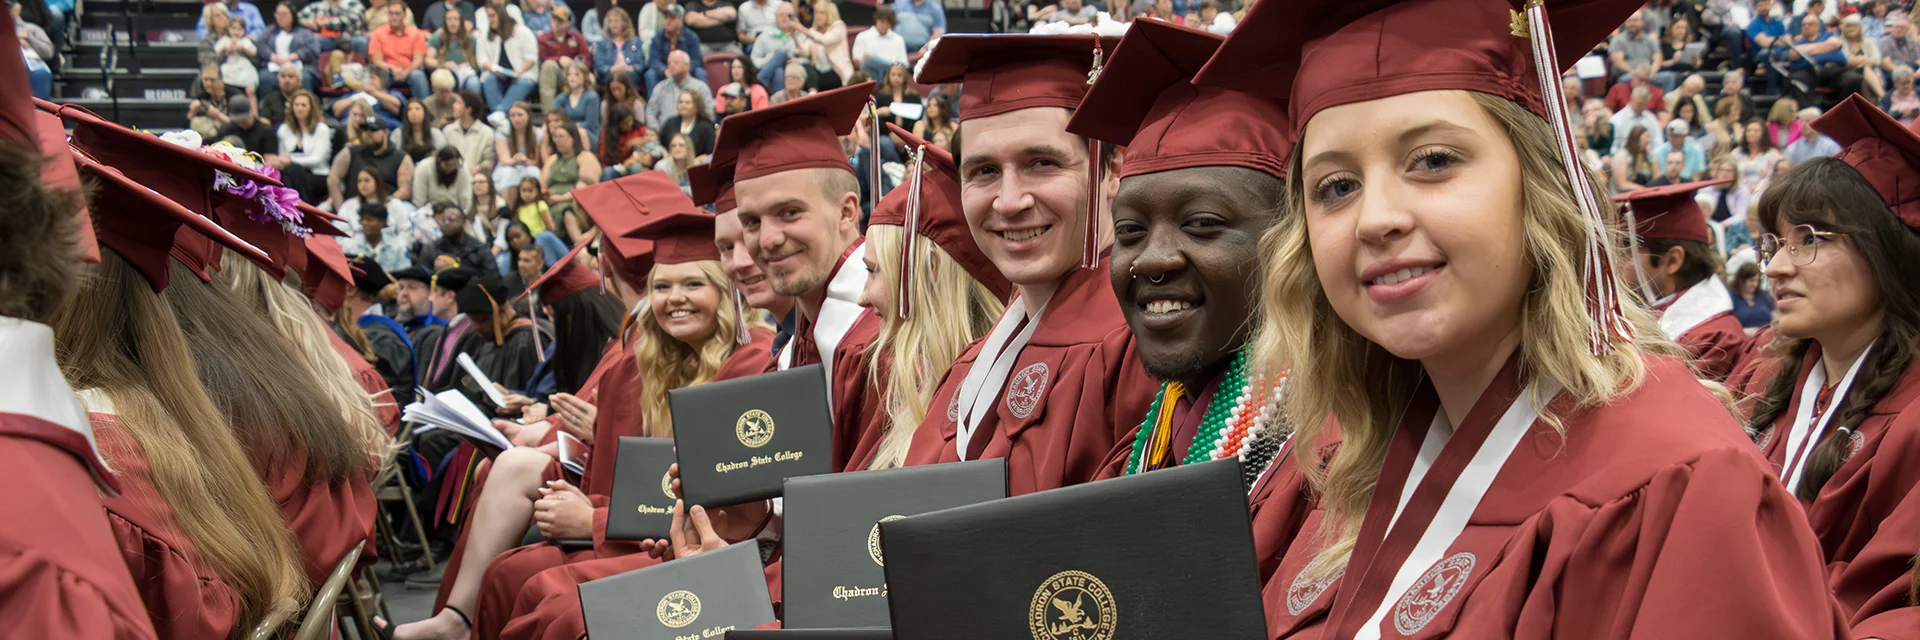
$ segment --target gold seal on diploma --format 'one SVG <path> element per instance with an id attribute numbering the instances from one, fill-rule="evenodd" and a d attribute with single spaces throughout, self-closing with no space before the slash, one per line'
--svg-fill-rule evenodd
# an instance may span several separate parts
<path id="1" fill-rule="evenodd" d="M 661 488 L 664 495 L 671 500 L 679 498 L 674 494 L 672 486 L 672 478 L 671 473 L 663 473 Z"/>
<path id="2" fill-rule="evenodd" d="M 758 448 L 764 446 L 770 441 L 775 429 L 774 421 L 770 415 L 764 411 L 757 409 L 747 411 L 740 416 L 736 423 L 736 435 L 741 443 L 750 448 Z"/>
<path id="3" fill-rule="evenodd" d="M 681 628 L 693 623 L 701 614 L 701 604 L 699 598 L 689 591 L 676 590 L 663 597 L 658 604 L 656 610 L 659 621 L 670 628 Z"/>
<path id="4" fill-rule="evenodd" d="M 1085 572 L 1070 570 L 1057 573 L 1044 582 L 1036 591 L 1030 605 L 1029 620 L 1032 637 L 1036 640 L 1111 640 L 1116 633 L 1117 609 L 1111 591 L 1096 577 Z"/>
<path id="5" fill-rule="evenodd" d="M 906 516 L 896 515 L 890 515 L 879 520 L 871 529 L 867 541 L 868 551 L 873 561 L 880 566 L 884 566 L 884 559 L 880 545 L 879 530 L 879 523 L 889 522 L 902 519 Z"/>

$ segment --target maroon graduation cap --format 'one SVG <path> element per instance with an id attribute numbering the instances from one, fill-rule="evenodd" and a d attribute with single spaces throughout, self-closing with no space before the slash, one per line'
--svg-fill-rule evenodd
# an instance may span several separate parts
<path id="1" fill-rule="evenodd" d="M 76 150 L 70 152 L 82 172 L 95 178 L 99 186 L 91 208 L 99 243 L 114 250 L 147 279 L 155 292 L 163 291 L 168 282 L 168 261 L 182 229 L 189 229 L 194 233 L 255 260 L 265 260 L 264 253 L 260 249 L 233 235 L 208 218 L 189 210 L 144 184 L 133 180 L 115 168 L 100 163 L 83 152 Z M 174 177 L 175 181 L 191 181 L 201 179 L 198 175 Z"/>
<path id="2" fill-rule="evenodd" d="M 574 193 L 577 206 L 581 207 L 602 231 L 601 257 L 612 271 L 636 289 L 644 289 L 654 262 L 653 241 L 633 236 L 633 232 L 649 217 L 698 210 L 674 179 L 659 171 L 649 171 L 576 189 Z"/>
<path id="3" fill-rule="evenodd" d="M 326 235 L 316 234 L 301 240 L 304 258 L 300 263 L 299 272 L 301 276 L 303 292 L 314 302 L 329 314 L 336 312 L 344 304 L 348 288 L 353 286 L 354 278 L 348 260 L 334 238 Z"/>
<path id="4" fill-rule="evenodd" d="M 942 36 L 925 55 L 915 76 L 919 84 L 963 83 L 960 101 L 956 108 L 962 121 L 1038 107 L 1078 108 L 1094 76 L 1098 74 L 1103 55 L 1118 46 L 1120 38 L 1090 35 L 971 34 Z"/>
<path id="5" fill-rule="evenodd" d="M 1920 230 L 1920 136 L 1857 95 L 1853 95 L 1812 123 L 1814 129 L 1832 138 L 1843 147 L 1837 158 L 1855 169 L 1872 185 L 1892 212 L 1910 229 Z"/>
<path id="6" fill-rule="evenodd" d="M 576 258 L 586 248 L 586 244 L 581 244 L 570 251 L 529 285 L 523 296 L 534 295 L 544 303 L 551 304 L 565 299 L 575 294 L 600 285 L 599 276 L 580 264 Z"/>
<path id="7" fill-rule="evenodd" d="M 869 102 L 875 83 L 869 82 L 814 94 L 771 107 L 729 116 L 719 132 L 710 163 L 715 166 L 733 165 L 735 182 L 805 168 L 833 168 L 853 170 L 838 137 L 851 133 L 861 112 Z"/>
<path id="8" fill-rule="evenodd" d="M 1695 200 L 1695 192 L 1704 187 L 1726 184 L 1731 180 L 1709 180 L 1645 188 L 1615 195 L 1612 199 L 1616 202 L 1624 203 L 1629 209 L 1636 236 L 1641 239 L 1661 239 L 1684 240 L 1710 244 L 1713 238 L 1706 213 Z"/>
<path id="9" fill-rule="evenodd" d="M 715 212 L 724 214 L 738 209 L 734 193 L 734 165 L 730 163 L 722 165 L 707 163 L 688 168 L 689 182 L 695 204 L 703 206 L 712 205 Z"/>
<path id="10" fill-rule="evenodd" d="M 905 129 L 889 123 L 888 128 L 905 143 L 903 154 L 908 157 L 908 180 L 887 193 L 874 208 L 869 218 L 869 225 L 891 225 L 908 228 L 900 244 L 899 280 L 895 283 L 897 316 L 908 318 L 914 301 L 911 296 L 913 278 L 923 269 L 915 263 L 915 247 L 920 238 L 930 240 L 940 247 L 976 280 L 984 285 L 1003 302 L 1011 293 L 1012 285 L 978 246 L 968 226 L 962 206 L 958 170 L 953 158 L 947 151 L 916 136 Z"/>

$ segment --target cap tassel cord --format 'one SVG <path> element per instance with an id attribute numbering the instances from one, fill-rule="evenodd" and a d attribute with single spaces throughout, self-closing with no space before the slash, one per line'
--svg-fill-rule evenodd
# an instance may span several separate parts
<path id="1" fill-rule="evenodd" d="M 881 153 L 879 149 L 882 137 L 882 127 L 878 110 L 877 102 L 870 98 L 868 106 L 868 119 L 867 117 L 869 149 L 868 167 L 870 179 L 869 188 L 869 210 L 877 207 L 884 191 L 882 187 Z"/>
<path id="2" fill-rule="evenodd" d="M 496 300 L 484 287 L 479 288 L 483 294 L 488 299 L 492 314 L 491 322 L 494 330 L 494 339 L 496 346 L 500 346 L 504 344 L 504 329 L 501 323 L 502 320 L 499 306 Z M 535 332 L 537 336 L 537 326 Z"/>
<path id="3" fill-rule="evenodd" d="M 538 330 L 538 318 L 540 314 L 541 304 L 537 290 L 529 291 L 530 316 L 535 325 L 533 335 L 536 356 L 538 362 L 545 362 L 546 358 L 544 353 L 544 349 L 541 344 L 540 333 Z"/>
<path id="4" fill-rule="evenodd" d="M 1099 224 L 1102 201 L 1105 167 L 1101 157 L 1103 143 L 1098 140 L 1090 140 L 1088 149 L 1089 155 L 1088 204 L 1084 227 L 1085 237 L 1080 267 L 1092 269 L 1097 266 L 1099 258 Z"/>
<path id="5" fill-rule="evenodd" d="M 736 314 L 735 320 L 737 325 L 736 338 L 737 345 L 745 346 L 751 343 L 752 339 L 748 317 L 746 313 L 747 303 L 742 292 L 736 287 L 734 291 Z"/>
<path id="6" fill-rule="evenodd" d="M 924 159 L 925 147 L 921 146 L 912 150 L 910 155 L 909 188 L 906 220 L 900 249 L 899 274 L 896 280 L 896 291 L 897 295 L 896 314 L 900 320 L 908 320 L 913 300 L 911 293 L 914 274 L 918 266 L 916 260 L 921 218 L 921 192 L 924 169 Z"/>
<path id="7" fill-rule="evenodd" d="M 1629 338 L 1617 287 L 1617 281 L 1612 274 L 1608 242 L 1609 231 L 1604 211 L 1595 197 L 1590 175 L 1580 158 L 1572 137 L 1570 122 L 1565 110 L 1565 98 L 1559 81 L 1560 67 L 1555 59 L 1554 43 L 1543 0 L 1529 0 L 1525 12 L 1525 26 L 1531 45 L 1535 70 L 1542 90 L 1543 106 L 1555 135 L 1559 157 L 1587 223 L 1584 274 L 1588 310 L 1591 320 L 1589 335 L 1590 351 L 1596 355 L 1609 352 L 1615 340 Z"/>

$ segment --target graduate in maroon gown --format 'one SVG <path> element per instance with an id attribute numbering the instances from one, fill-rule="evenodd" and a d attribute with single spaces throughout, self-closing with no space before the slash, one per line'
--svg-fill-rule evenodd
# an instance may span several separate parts
<path id="1" fill-rule="evenodd" d="M 1262 310 L 1254 351 L 1256 366 L 1290 365 L 1283 405 L 1307 442 L 1337 419 L 1342 443 L 1329 461 L 1293 449 L 1321 499 L 1264 588 L 1272 638 L 1541 638 L 1558 637 L 1837 638 L 1848 632 L 1821 579 L 1819 550 L 1803 516 L 1721 402 L 1696 378 L 1647 313 L 1624 299 L 1612 261 L 1626 258 L 1611 231 L 1615 210 L 1571 146 L 1556 60 L 1582 55 L 1642 4 L 1636 0 L 1531 4 L 1521 14 L 1501 0 L 1320 1 L 1258 4 L 1196 79 L 1199 85 L 1288 95 L 1299 142 L 1290 162 L 1287 209 L 1263 241 Z"/>
<path id="2" fill-rule="evenodd" d="M 1263 579 L 1276 565 L 1305 515 L 1302 478 L 1285 454 L 1291 427 L 1278 418 L 1276 394 L 1285 378 L 1250 369 L 1246 351 L 1258 290 L 1254 288 L 1259 238 L 1275 220 L 1285 188 L 1285 161 L 1293 143 L 1283 102 L 1236 91 L 1194 87 L 1189 81 L 1215 52 L 1225 37 L 1159 21 L 1141 21 L 1131 27 L 1066 129 L 1125 149 L 1118 191 L 1113 203 L 1114 235 L 1110 283 L 1133 334 L 1141 363 L 1162 385 L 1144 422 L 1117 442 L 1099 477 L 1108 478 L 1231 456 L 1241 459 L 1248 483 Z"/>
<path id="3" fill-rule="evenodd" d="M 158 638 L 191 639 L 245 637 L 264 621 L 296 611 L 309 592 L 294 541 L 267 491 L 249 470 L 250 462 L 198 380 L 181 327 L 158 293 L 169 283 L 169 258 L 179 229 L 185 227 L 253 258 L 264 259 L 262 252 L 178 202 L 212 190 L 216 169 L 247 180 L 246 170 L 148 136 L 137 150 L 99 145 L 106 156 L 143 156 L 166 170 L 149 170 L 150 182 L 138 184 L 119 171 L 75 150 L 75 160 L 100 186 L 90 204 L 103 260 L 75 298 L 53 318 L 59 362 L 87 406 L 103 458 L 118 472 L 123 493 L 101 501 L 125 562 Z M 74 141 L 99 143 L 122 136 L 144 136 L 107 123 L 80 123 Z"/>
<path id="4" fill-rule="evenodd" d="M 1788 488 L 1799 496 L 1821 546 L 1827 582 L 1858 638 L 1906 639 L 1920 637 L 1920 610 L 1911 599 L 1912 560 L 1920 548 L 1920 469 L 1920 365 L 1914 362 L 1920 343 L 1920 296 L 1913 288 L 1913 275 L 1920 272 L 1920 191 L 1911 186 L 1920 176 L 1920 137 L 1856 95 L 1813 123 L 1816 130 L 1845 146 L 1838 156 L 1807 161 L 1774 181 L 1756 209 L 1762 260 L 1780 303 L 1776 324 L 1786 355 L 1756 402 L 1751 428 Z"/>
<path id="5" fill-rule="evenodd" d="M 9 365 L 0 373 L 0 480 L 10 491 L 0 506 L 0 520 L 13 525 L 0 528 L 0 616 L 11 634 L 35 638 L 150 640 L 156 636 L 114 538 L 99 496 L 117 494 L 122 488 L 97 451 L 86 411 L 69 387 L 54 356 L 54 331 L 38 321 L 63 304 L 78 285 L 81 259 L 98 262 L 97 247 L 59 119 L 34 110 L 10 12 L 0 16 L 0 193 L 7 193 L 6 231 L 0 233 L 0 280 L 9 283 L 0 293 L 0 359 Z"/>
<path id="6" fill-rule="evenodd" d="M 1009 466 L 1009 491 L 1017 495 L 1093 480 L 1118 438 L 1140 424 L 1157 386 L 1138 361 L 1128 327 L 1110 288 L 1105 250 L 1111 239 L 1106 205 L 1117 186 L 1116 159 L 1065 129 L 1104 56 L 1118 39 L 1086 35 L 995 35 L 946 36 L 925 55 L 917 80 L 922 83 L 963 82 L 959 167 L 963 209 L 976 242 L 1017 293 L 989 336 L 958 359 L 943 380 L 909 451 L 908 465 L 1005 457 Z"/>
<path id="7" fill-rule="evenodd" d="M 1705 211 L 1693 200 L 1696 189 L 1721 184 L 1725 181 L 1705 181 L 1646 188 L 1613 196 L 1614 201 L 1624 203 L 1634 231 L 1632 261 L 1625 261 L 1623 278 L 1639 284 L 1656 315 L 1662 332 L 1689 352 L 1696 370 L 1703 378 L 1724 382 L 1733 371 L 1747 346 L 1747 335 L 1733 314 L 1732 295 L 1722 280 L 1722 260 L 1717 254 Z"/>

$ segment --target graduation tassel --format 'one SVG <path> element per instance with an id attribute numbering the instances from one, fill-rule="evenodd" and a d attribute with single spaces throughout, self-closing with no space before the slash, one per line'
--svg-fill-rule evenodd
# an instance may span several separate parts
<path id="1" fill-rule="evenodd" d="M 896 314 L 900 320 L 908 320 L 913 299 L 911 295 L 913 276 L 917 266 L 916 262 L 921 212 L 921 192 L 924 169 L 925 147 L 921 146 L 912 150 L 910 158 L 908 205 L 900 252 L 899 271 L 896 281 Z"/>
<path id="2" fill-rule="evenodd" d="M 870 178 L 868 210 L 877 207 L 883 193 L 880 146 L 882 135 L 882 127 L 879 116 L 877 103 L 870 97 L 867 114 L 868 139 L 870 152 L 868 166 Z"/>
<path id="3" fill-rule="evenodd" d="M 492 314 L 491 322 L 494 330 L 494 340 L 497 346 L 502 346 L 504 343 L 504 329 L 502 325 L 502 320 L 498 303 L 492 295 L 483 286 L 479 288 L 483 294 L 488 299 Z M 538 331 L 536 326 L 535 332 L 537 337 Z"/>
<path id="4" fill-rule="evenodd" d="M 541 308 L 541 304 L 537 290 L 529 290 L 530 304 L 530 315 L 535 326 L 533 333 L 534 344 L 537 361 L 544 363 L 546 360 L 543 347 L 541 345 L 540 332 L 538 329 L 538 318 Z"/>
<path id="5" fill-rule="evenodd" d="M 1090 159 L 1088 173 L 1088 203 L 1084 227 L 1085 237 L 1080 267 L 1092 269 L 1097 266 L 1099 258 L 1099 226 L 1102 201 L 1105 166 L 1101 158 L 1103 143 L 1098 140 L 1090 139 L 1088 151 Z"/>
<path id="6" fill-rule="evenodd" d="M 1590 173 L 1584 165 L 1574 140 L 1559 78 L 1561 68 L 1557 63 L 1551 30 L 1543 0 L 1528 0 L 1524 14 L 1512 13 L 1514 35 L 1529 38 L 1533 54 L 1533 61 L 1549 123 L 1554 131 L 1559 158 L 1586 221 L 1584 277 L 1587 298 L 1586 305 L 1590 317 L 1589 344 L 1591 353 L 1598 355 L 1610 352 L 1615 341 L 1631 338 L 1620 299 L 1617 279 L 1612 272 L 1607 214 L 1595 197 Z"/>
<path id="7" fill-rule="evenodd" d="M 737 326 L 736 337 L 736 343 L 740 346 L 745 346 L 751 343 L 750 327 L 748 318 L 745 311 L 747 304 L 744 298 L 744 294 L 736 287 L 734 291 L 736 315 L 735 321 Z"/>

